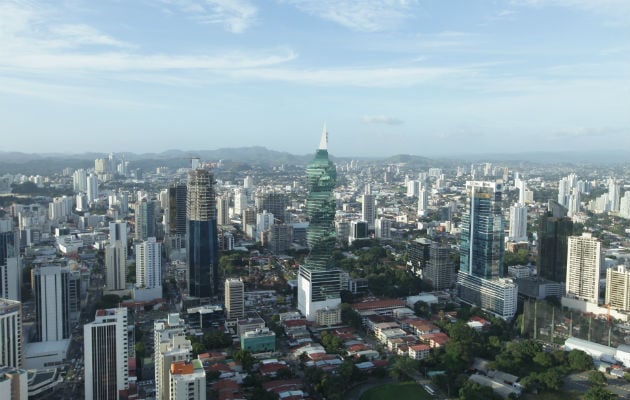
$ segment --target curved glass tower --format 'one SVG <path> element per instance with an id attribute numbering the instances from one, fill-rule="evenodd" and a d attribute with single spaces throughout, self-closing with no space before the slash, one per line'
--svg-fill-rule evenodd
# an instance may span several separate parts
<path id="1" fill-rule="evenodd" d="M 337 178 L 335 165 L 329 160 L 327 147 L 328 141 L 328 135 L 325 126 L 319 146 L 316 152 L 315 157 L 306 169 L 309 192 L 306 204 L 306 212 L 309 218 L 309 226 L 307 230 L 307 243 L 310 251 L 304 265 L 300 266 L 298 281 L 298 307 L 300 311 L 307 319 L 314 320 L 318 310 L 337 307 L 340 303 L 340 291 L 344 288 L 341 270 L 334 267 L 332 255 L 336 240 L 334 223 L 335 211 L 335 201 L 333 194 Z"/>
<path id="2" fill-rule="evenodd" d="M 328 159 L 327 140 L 327 133 L 324 129 L 320 146 L 316 153 L 315 157 L 306 170 L 309 194 L 306 204 L 306 213 L 310 220 L 307 232 L 307 243 L 310 251 L 306 264 L 312 269 L 327 269 L 332 268 L 331 261 L 331 256 L 336 240 L 334 221 L 336 204 L 332 192 L 336 185 L 336 166 Z"/>

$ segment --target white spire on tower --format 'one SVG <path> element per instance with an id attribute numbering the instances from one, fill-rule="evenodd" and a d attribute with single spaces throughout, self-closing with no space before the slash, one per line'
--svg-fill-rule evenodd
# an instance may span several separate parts
<path id="1" fill-rule="evenodd" d="M 326 123 L 324 123 L 322 134 L 320 141 L 319 149 L 322 150 L 327 150 L 328 142 L 328 134 L 326 126 Z"/>

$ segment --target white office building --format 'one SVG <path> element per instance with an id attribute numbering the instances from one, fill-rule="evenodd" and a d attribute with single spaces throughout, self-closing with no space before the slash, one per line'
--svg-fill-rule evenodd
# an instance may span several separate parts
<path id="1" fill-rule="evenodd" d="M 242 318 L 245 316 L 244 305 L 244 284 L 241 279 L 227 278 L 224 285 L 225 293 L 225 308 L 228 320 Z"/>
<path id="2" fill-rule="evenodd" d="M 126 307 L 113 309 L 97 310 L 94 321 L 84 325 L 84 341 L 85 375 L 84 380 L 85 390 L 84 397 L 88 400 L 120 399 L 120 391 L 129 389 L 128 376 L 128 320 Z"/>
<path id="3" fill-rule="evenodd" d="M 35 325 L 37 341 L 61 341 L 70 337 L 70 295 L 69 286 L 70 272 L 68 268 L 51 265 L 42 267 L 35 268 L 31 271 L 32 279 L 32 289 L 35 303 L 36 321 Z"/>
<path id="4" fill-rule="evenodd" d="M 4 299 L 0 298 L 0 366 L 7 366 L 17 368 L 22 368 L 23 364 L 23 347 L 22 324 L 22 304 L 18 301 Z"/>

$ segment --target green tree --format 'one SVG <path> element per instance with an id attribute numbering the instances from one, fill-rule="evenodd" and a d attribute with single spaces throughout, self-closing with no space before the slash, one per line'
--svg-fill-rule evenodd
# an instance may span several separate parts
<path id="1" fill-rule="evenodd" d="M 591 356 L 580 350 L 574 349 L 569 352 L 567 359 L 568 359 L 569 366 L 572 370 L 579 371 L 584 371 L 589 370 L 593 368 L 593 361 Z"/>
<path id="2" fill-rule="evenodd" d="M 241 349 L 235 352 L 233 356 L 235 360 L 241 362 L 244 371 L 251 372 L 254 364 L 256 360 L 249 351 Z"/>
<path id="3" fill-rule="evenodd" d="M 489 387 L 483 386 L 473 381 L 467 380 L 459 390 L 459 399 L 464 400 L 498 400 L 503 398 L 494 393 L 494 391 Z"/>
<path id="4" fill-rule="evenodd" d="M 362 325 L 362 319 L 361 315 L 357 312 L 353 310 L 350 304 L 343 303 L 340 305 L 341 313 L 341 319 L 343 323 L 351 326 L 356 329 L 359 329 Z"/>
<path id="5" fill-rule="evenodd" d="M 588 376 L 588 380 L 591 384 L 595 385 L 602 386 L 606 385 L 606 378 L 604 374 L 602 372 L 598 371 L 591 371 Z"/>
<path id="6" fill-rule="evenodd" d="M 618 398 L 618 396 L 600 386 L 593 386 L 588 389 L 584 395 L 583 400 L 614 400 Z"/>

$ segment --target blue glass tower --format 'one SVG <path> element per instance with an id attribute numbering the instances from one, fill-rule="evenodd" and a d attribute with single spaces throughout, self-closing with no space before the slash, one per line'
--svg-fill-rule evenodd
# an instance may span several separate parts
<path id="1" fill-rule="evenodd" d="M 197 169 L 189 172 L 188 178 L 187 195 L 187 259 L 189 270 L 189 296 L 197 298 L 208 298 L 216 296 L 219 288 L 218 273 L 218 255 L 217 214 L 213 175 L 207 169 Z"/>
<path id="2" fill-rule="evenodd" d="M 483 308 L 504 318 L 512 318 L 516 312 L 518 289 L 515 283 L 509 279 L 504 278 L 503 264 L 504 248 L 504 223 L 501 205 L 502 185 L 500 181 L 495 182 L 469 181 L 466 185 L 468 196 L 467 210 L 462 216 L 460 243 L 460 268 L 457 285 L 458 295 L 463 301 Z"/>

